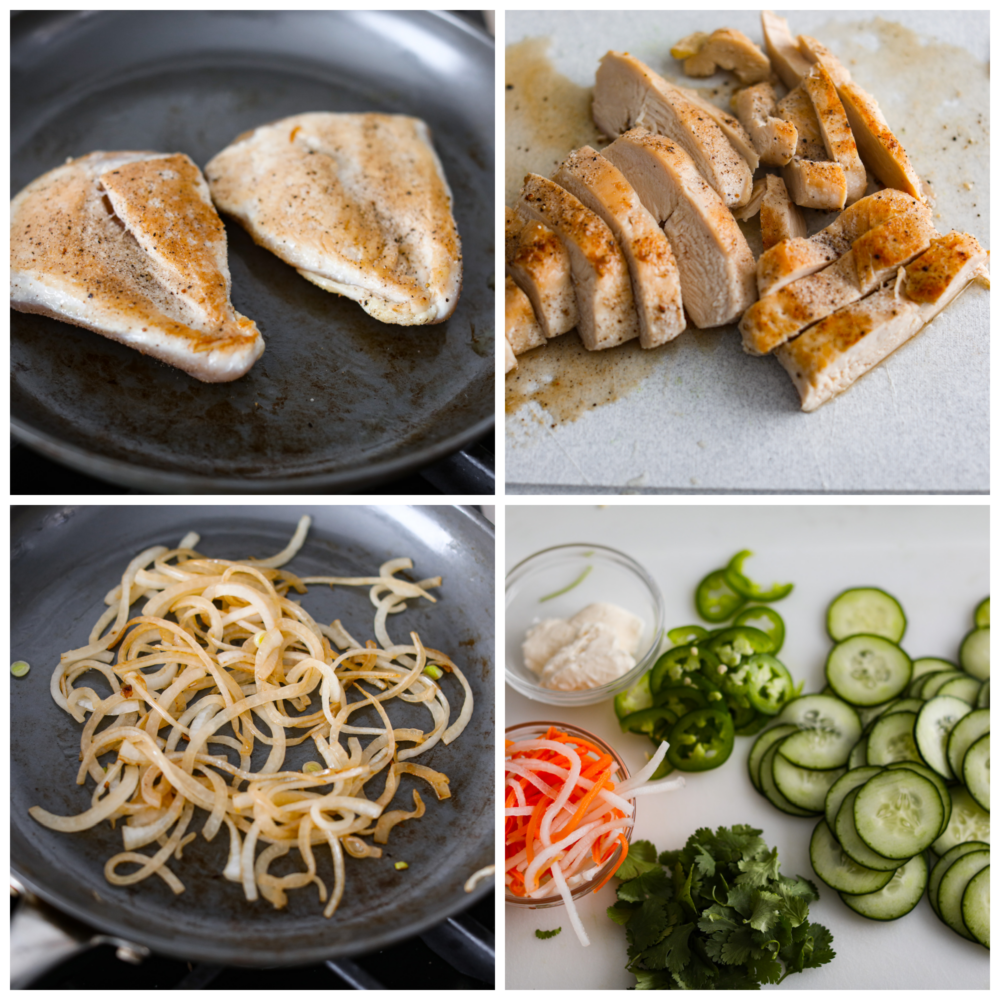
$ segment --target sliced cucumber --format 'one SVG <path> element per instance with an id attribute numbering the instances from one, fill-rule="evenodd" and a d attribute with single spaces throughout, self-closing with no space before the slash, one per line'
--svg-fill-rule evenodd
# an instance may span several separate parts
<path id="1" fill-rule="evenodd" d="M 989 935 L 990 925 L 989 915 L 990 903 L 990 866 L 988 865 L 970 879 L 963 894 L 961 908 L 963 922 L 976 941 L 989 949 L 990 945 Z"/>
<path id="2" fill-rule="evenodd" d="M 957 844 L 940 857 L 934 865 L 930 875 L 928 886 L 928 900 L 935 913 L 939 914 L 937 894 L 938 887 L 945 873 L 954 861 L 967 854 L 989 848 L 989 844 L 978 841 L 971 841 L 965 843 Z"/>
<path id="3" fill-rule="evenodd" d="M 810 843 L 810 858 L 814 871 L 821 880 L 835 890 L 858 894 L 874 892 L 882 888 L 894 876 L 892 871 L 883 872 L 866 869 L 858 865 L 847 856 L 830 830 L 825 819 L 821 819 L 815 828 Z"/>
<path id="4" fill-rule="evenodd" d="M 973 936 L 966 926 L 962 918 L 962 899 L 970 880 L 990 865 L 990 850 L 987 849 L 968 853 L 956 859 L 949 867 L 939 882 L 937 893 L 938 915 L 951 929 L 962 936 L 972 940 Z"/>
<path id="5" fill-rule="evenodd" d="M 852 749 L 849 756 L 847 765 L 849 769 L 865 766 L 867 762 L 867 747 L 868 739 L 867 735 L 863 735 L 857 742 Z"/>
<path id="6" fill-rule="evenodd" d="M 964 787 L 956 784 L 948 788 L 952 804 L 952 811 L 950 819 L 944 831 L 931 847 L 937 855 L 943 855 L 950 849 L 958 844 L 971 841 L 981 841 L 988 844 L 990 840 L 990 814 L 979 806 Z"/>
<path id="7" fill-rule="evenodd" d="M 834 834 L 846 854 L 859 865 L 869 869 L 881 871 L 893 871 L 900 867 L 904 862 L 900 860 L 886 858 L 871 850 L 861 839 L 857 832 L 854 815 L 854 805 L 860 788 L 855 788 L 848 793 L 842 803 L 835 820 Z"/>
<path id="8" fill-rule="evenodd" d="M 922 699 L 911 697 L 903 697 L 891 703 L 882 714 L 889 714 L 908 711 L 916 713 L 922 708 L 923 704 Z"/>
<path id="9" fill-rule="evenodd" d="M 989 697 L 989 681 L 987 678 L 983 683 L 978 694 L 976 704 L 976 708 L 990 708 Z"/>
<path id="10" fill-rule="evenodd" d="M 787 799 L 777 787 L 773 775 L 773 762 L 782 741 L 777 741 L 765 753 L 761 761 L 760 769 L 761 791 L 772 805 L 784 812 L 794 816 L 811 816 L 816 815 L 816 811 L 807 810 L 796 806 Z"/>
<path id="11" fill-rule="evenodd" d="M 975 629 L 966 635 L 960 647 L 959 658 L 960 665 L 965 672 L 981 680 L 987 680 L 990 675 L 990 632 L 988 627 Z"/>
<path id="12" fill-rule="evenodd" d="M 941 799 L 944 812 L 941 829 L 943 831 L 950 819 L 952 808 L 952 800 L 946 782 L 935 772 L 922 763 L 911 761 L 900 761 L 887 765 L 888 769 L 906 768 L 924 776 L 934 784 Z"/>
<path id="13" fill-rule="evenodd" d="M 932 657 L 921 657 L 913 660 L 913 672 L 912 676 L 914 681 L 920 677 L 932 672 L 951 670 L 958 670 L 957 664 L 944 659 Z"/>
<path id="14" fill-rule="evenodd" d="M 935 785 L 921 775 L 907 769 L 885 770 L 859 788 L 854 805 L 855 826 L 860 837 L 871 850 L 886 858 L 906 859 L 928 848 L 939 835 L 943 823 L 944 809 Z"/>
<path id="15" fill-rule="evenodd" d="M 949 764 L 946 751 L 948 739 L 952 730 L 960 719 L 972 711 L 972 707 L 960 699 L 950 696 L 936 696 L 927 701 L 918 714 L 914 730 L 914 736 L 918 750 L 925 763 L 948 780 L 955 777 Z"/>
<path id="16" fill-rule="evenodd" d="M 823 811 L 828 791 L 838 778 L 845 773 L 845 768 L 820 770 L 800 767 L 789 761 L 784 755 L 783 750 L 795 736 L 791 736 L 782 742 L 772 762 L 772 772 L 775 784 L 778 789 L 787 800 L 797 807 L 814 813 Z"/>
<path id="17" fill-rule="evenodd" d="M 968 675 L 959 670 L 955 671 L 940 671 L 928 676 L 920 689 L 919 697 L 926 701 L 938 694 L 942 687 L 954 680 L 961 679 L 971 679 Z"/>
<path id="18" fill-rule="evenodd" d="M 912 663 L 904 651 L 892 641 L 877 635 L 861 634 L 852 636 L 837 643 L 830 652 L 826 665 L 827 681 L 837 695 L 850 704 L 864 707 L 878 705 L 897 697 L 907 689 L 912 675 Z"/>
<path id="19" fill-rule="evenodd" d="M 927 883 L 928 874 L 926 862 L 922 854 L 917 854 L 900 867 L 885 886 L 876 892 L 860 895 L 841 893 L 841 899 L 854 911 L 867 918 L 884 921 L 897 919 L 909 913 L 917 904 L 922 896 Z"/>
<path id="20" fill-rule="evenodd" d="M 875 720 L 900 701 L 906 699 L 895 699 L 879 705 L 867 707 L 855 706 L 860 721 L 864 731 L 868 731 Z M 832 688 L 829 688 L 830 693 L 833 694 Z"/>
<path id="21" fill-rule="evenodd" d="M 829 790 L 824 806 L 824 814 L 831 833 L 835 828 L 837 814 L 845 798 L 852 790 L 861 786 L 871 778 L 880 773 L 883 768 L 872 766 L 862 766 L 849 770 L 840 777 Z"/>
<path id="22" fill-rule="evenodd" d="M 827 631 L 835 643 L 852 635 L 869 634 L 881 636 L 897 643 L 905 632 L 906 618 L 898 601 L 879 588 L 852 588 L 839 595 L 829 606 L 827 614 Z"/>
<path id="23" fill-rule="evenodd" d="M 962 768 L 962 776 L 967 790 L 976 803 L 989 813 L 990 809 L 990 734 L 986 733 L 971 745 L 965 755 Z"/>
<path id="24" fill-rule="evenodd" d="M 768 749 L 777 741 L 794 732 L 798 732 L 798 727 L 792 724 L 775 726 L 762 732 L 755 741 L 748 758 L 748 769 L 753 785 L 757 790 L 761 792 L 760 771 L 761 760 Z"/>
<path id="25" fill-rule="evenodd" d="M 971 676 L 963 675 L 949 680 L 937 689 L 936 694 L 955 696 L 971 705 L 975 705 L 979 690 L 983 682 Z"/>
<path id="26" fill-rule="evenodd" d="M 913 736 L 913 730 L 917 715 L 911 711 L 902 711 L 885 715 L 876 721 L 868 735 L 866 758 L 869 765 L 884 766 L 890 763 L 907 760 L 917 762 L 921 760 Z"/>
<path id="27" fill-rule="evenodd" d="M 795 724 L 802 731 L 787 738 L 792 743 L 782 752 L 786 758 L 799 766 L 817 769 L 834 769 L 845 765 L 851 749 L 861 734 L 861 724 L 854 709 L 836 697 L 821 695 L 808 695 L 796 699 L 788 704 L 777 718 L 777 722 Z"/>
<path id="28" fill-rule="evenodd" d="M 990 712 L 985 709 L 976 709 L 959 720 L 950 733 L 946 749 L 947 758 L 952 771 L 956 775 L 962 774 L 962 765 L 966 751 L 973 742 L 990 730 Z"/>
<path id="29" fill-rule="evenodd" d="M 990 625 L 990 598 L 986 597 L 976 608 L 974 614 L 974 623 L 977 628 L 988 628 Z"/>

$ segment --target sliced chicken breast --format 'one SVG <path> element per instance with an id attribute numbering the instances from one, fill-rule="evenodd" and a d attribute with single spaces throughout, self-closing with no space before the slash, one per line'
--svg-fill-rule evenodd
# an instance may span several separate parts
<path id="1" fill-rule="evenodd" d="M 775 352 L 777 358 L 789 373 L 800 395 L 803 410 L 809 412 L 848 388 L 861 376 L 914 336 L 974 280 L 978 271 L 988 259 L 988 255 L 971 235 L 953 232 L 931 241 L 930 248 L 899 273 L 898 280 L 827 317 Z"/>
<path id="2" fill-rule="evenodd" d="M 915 198 L 893 189 L 887 189 L 861 199 L 841 213 L 829 226 L 807 239 L 793 239 L 780 243 L 763 253 L 757 264 L 758 291 L 761 298 L 776 292 L 789 283 L 819 270 L 849 251 L 853 242 L 866 232 L 894 217 L 916 213 L 930 222 L 930 210 Z"/>
<path id="3" fill-rule="evenodd" d="M 529 299 L 510 277 L 505 276 L 505 338 L 515 356 L 546 343 L 546 339 L 536 319 Z"/>
<path id="4" fill-rule="evenodd" d="M 747 205 L 733 211 L 734 218 L 740 221 L 748 221 L 760 212 L 760 210 L 766 188 L 766 178 L 762 177 L 754 181 L 753 189 L 751 198 Z"/>
<path id="5" fill-rule="evenodd" d="M 760 211 L 760 221 L 763 247 L 765 251 L 783 241 L 806 237 L 807 231 L 805 220 L 801 212 L 789 196 L 783 180 L 775 175 L 767 175 Z"/>
<path id="6" fill-rule="evenodd" d="M 554 231 L 534 219 L 527 219 L 512 209 L 506 207 L 506 272 L 527 295 L 546 338 L 562 335 L 576 327 L 578 320 L 577 300 L 573 285 L 569 252 Z"/>
<path id="7" fill-rule="evenodd" d="M 810 67 L 810 62 L 799 50 L 784 18 L 779 17 L 770 11 L 762 11 L 761 16 L 765 47 L 771 63 L 784 85 L 790 90 L 797 86 Z"/>
<path id="8" fill-rule="evenodd" d="M 810 64 L 821 63 L 830 75 L 836 86 L 840 86 L 851 81 L 851 76 L 849 72 L 832 52 L 814 38 L 804 35 L 798 35 L 798 49 Z"/>
<path id="9" fill-rule="evenodd" d="M 744 349 L 750 354 L 765 354 L 794 337 L 807 327 L 842 307 L 863 297 L 893 275 L 896 271 L 926 249 L 935 233 L 930 221 L 918 215 L 892 219 L 855 240 L 850 251 L 826 268 L 792 283 L 760 300 L 747 310 L 740 323 Z"/>
<path id="10" fill-rule="evenodd" d="M 457 305 L 462 279 L 461 243 L 452 213 L 452 196 L 425 122 L 404 115 L 311 113 L 293 116 L 241 135 L 207 164 L 206 172 L 216 206 L 237 219 L 260 244 L 297 269 L 302 276 L 325 290 L 354 299 L 369 314 L 382 322 L 406 325 L 436 324 L 448 319 Z"/>
<path id="11" fill-rule="evenodd" d="M 760 158 L 750 135 L 737 118 L 729 114 L 723 109 L 702 97 L 698 92 L 689 88 L 675 87 L 677 91 L 697 108 L 703 111 L 718 125 L 734 150 L 745 160 L 751 172 L 755 171 L 759 165 Z"/>
<path id="12" fill-rule="evenodd" d="M 629 54 L 610 51 L 603 57 L 596 75 L 593 109 L 594 122 L 607 136 L 615 137 L 637 126 L 670 138 L 690 156 L 699 172 L 721 197 L 725 205 L 739 207 L 749 200 L 752 189 L 752 172 L 746 162 L 729 143 L 718 124 L 683 96 L 679 90 Z"/>
<path id="13" fill-rule="evenodd" d="M 505 338 L 504 344 L 505 356 L 505 374 L 516 368 L 517 364 L 516 358 L 511 347 L 510 341 Z"/>
<path id="14" fill-rule="evenodd" d="M 639 195 L 640 200 L 664 229 L 677 260 L 685 309 L 699 329 L 733 322 L 756 297 L 754 259 L 739 226 L 716 192 L 699 173 L 691 159 L 678 143 L 637 127 L 624 134 L 602 152 L 622 172 Z"/>
<path id="15" fill-rule="evenodd" d="M 782 174 L 791 197 L 796 205 L 830 211 L 844 208 L 847 197 L 847 179 L 842 166 L 827 159 L 827 154 L 817 116 L 811 100 L 803 85 L 798 85 L 776 105 L 778 114 L 796 127 L 797 141 L 795 156 L 783 168 Z"/>
<path id="16" fill-rule="evenodd" d="M 695 54 L 685 59 L 684 72 L 691 77 L 707 77 L 713 75 L 717 68 L 733 71 L 742 84 L 752 84 L 768 79 L 772 70 L 768 58 L 743 32 L 727 28 L 716 30 L 710 34 Z"/>
<path id="17" fill-rule="evenodd" d="M 639 335 L 639 325 L 632 294 L 627 263 L 611 231 L 603 221 L 566 190 L 551 180 L 535 174 L 528 174 L 516 208 L 522 214 L 538 220 L 556 232 L 569 252 L 579 314 L 577 329 L 587 350 L 599 350 L 615 346 Z"/>
<path id="18" fill-rule="evenodd" d="M 265 349 L 255 323 L 235 311 L 231 303 L 226 234 L 199 168 L 184 154 L 129 152 L 96 152 L 71 161 L 33 181 L 11 201 L 11 307 L 22 312 L 40 313 L 96 332 L 166 362 L 205 382 L 227 382 L 245 374 Z"/>
<path id="19" fill-rule="evenodd" d="M 679 272 L 669 241 L 655 219 L 643 205 L 633 187 L 616 167 L 592 147 L 585 146 L 569 154 L 552 178 L 603 219 L 616 238 L 628 263 L 640 329 L 640 343 L 643 348 L 657 347 L 673 339 L 684 330 L 686 324 L 682 304 Z"/>
<path id="20" fill-rule="evenodd" d="M 777 116 L 777 104 L 774 88 L 768 81 L 737 91 L 734 99 L 739 121 L 748 134 L 762 162 L 773 165 L 785 165 L 796 152 L 798 137 L 796 126 L 792 122 Z"/>
<path id="21" fill-rule="evenodd" d="M 844 107 L 840 100 L 833 80 L 821 62 L 816 62 L 801 82 L 813 105 L 827 156 L 843 168 L 846 181 L 846 204 L 852 204 L 862 197 L 867 187 L 867 175 L 851 130 Z"/>

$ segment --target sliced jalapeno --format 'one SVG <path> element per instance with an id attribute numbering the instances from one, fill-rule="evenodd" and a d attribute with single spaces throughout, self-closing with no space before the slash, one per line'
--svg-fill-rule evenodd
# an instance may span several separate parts
<path id="1" fill-rule="evenodd" d="M 732 557 L 724 572 L 725 581 L 732 590 L 746 599 L 764 602 L 770 602 L 779 600 L 787 596 L 793 590 L 793 584 L 773 584 L 768 589 L 748 578 L 743 572 L 743 562 L 754 553 L 749 550 L 743 550 Z"/>
<path id="2" fill-rule="evenodd" d="M 708 622 L 717 623 L 727 621 L 740 608 L 746 603 L 747 598 L 732 587 L 727 580 L 727 568 L 722 568 L 709 573 L 698 585 L 695 595 L 695 604 L 699 615 Z"/>
<path id="3" fill-rule="evenodd" d="M 667 757 L 676 768 L 685 771 L 702 771 L 718 767 L 728 759 L 734 747 L 734 725 L 729 713 L 723 709 L 703 708 L 689 713 L 677 720 L 670 729 Z"/>
<path id="4" fill-rule="evenodd" d="M 772 717 L 760 712 L 756 712 L 753 719 L 741 727 L 735 727 L 735 734 L 739 736 L 752 736 L 758 733 L 773 721 Z"/>
<path id="5" fill-rule="evenodd" d="M 705 638 L 709 634 L 707 630 L 698 625 L 689 625 L 671 629 L 667 634 L 668 639 L 674 646 L 686 644 L 695 643 Z"/>
<path id="6" fill-rule="evenodd" d="M 758 605 L 745 608 L 737 614 L 733 622 L 734 626 L 749 626 L 759 629 L 770 636 L 774 644 L 773 649 L 769 651 L 775 655 L 781 650 L 785 635 L 785 626 L 782 618 L 777 611 L 769 607 Z"/>
<path id="7" fill-rule="evenodd" d="M 738 666 L 743 659 L 758 653 L 773 652 L 774 638 L 757 628 L 741 625 L 727 628 L 714 638 L 708 641 L 708 647 L 724 666 L 732 668 Z"/>
<path id="8" fill-rule="evenodd" d="M 700 708 L 709 707 L 709 701 L 707 693 L 692 685 L 681 684 L 661 688 L 655 696 L 654 701 L 657 706 L 663 706 L 673 711 L 678 718 L 689 712 Z"/>
<path id="9" fill-rule="evenodd" d="M 647 735 L 654 739 L 658 746 L 663 739 L 667 739 L 673 725 L 679 717 L 677 713 L 666 707 L 660 706 L 641 710 L 633 713 L 620 720 L 623 731 Z"/>
<path id="10" fill-rule="evenodd" d="M 776 715 L 792 697 L 793 683 L 790 674 L 782 662 L 766 652 L 749 657 L 744 666 L 748 674 L 748 696 L 753 707 L 763 714 L 770 716 Z"/>
<path id="11" fill-rule="evenodd" d="M 614 699 L 614 707 L 616 715 L 620 721 L 632 713 L 651 707 L 653 703 L 650 688 L 650 671 L 646 671 L 633 687 L 616 695 Z"/>
<path id="12" fill-rule="evenodd" d="M 676 685 L 682 682 L 685 677 L 701 672 L 708 671 L 718 664 L 718 659 L 712 651 L 701 645 L 679 645 L 661 655 L 652 668 L 650 679 L 650 689 L 653 695 L 663 688 Z"/>

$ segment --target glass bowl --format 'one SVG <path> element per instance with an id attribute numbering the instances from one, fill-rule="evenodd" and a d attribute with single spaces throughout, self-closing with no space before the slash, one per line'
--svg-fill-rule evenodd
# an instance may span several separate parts
<path id="1" fill-rule="evenodd" d="M 580 707 L 605 701 L 634 685 L 656 660 L 662 641 L 664 613 L 662 596 L 655 582 L 642 566 L 624 553 L 596 544 L 579 543 L 556 546 L 536 553 L 512 567 L 506 578 L 505 648 L 506 652 L 505 675 L 508 684 L 521 694 L 533 700 L 565 707 Z M 568 618 L 595 601 L 614 603 L 639 616 L 645 622 L 635 667 L 618 679 L 598 687 L 575 691 L 552 690 L 541 686 L 536 675 L 524 665 L 521 648 L 527 630 L 545 618 Z M 585 573 L 579 584 L 569 587 Z"/>
<path id="2" fill-rule="evenodd" d="M 629 778 L 629 770 L 616 750 L 600 737 L 577 726 L 559 722 L 530 722 L 506 727 L 505 738 L 511 742 L 543 737 L 550 727 L 554 727 L 572 736 L 576 736 L 586 740 L 610 755 L 619 766 L 614 779 L 617 785 Z M 592 891 L 618 863 L 622 850 L 619 844 L 610 858 L 601 866 L 583 873 L 579 881 L 569 883 L 572 898 L 576 900 Z M 510 893 L 505 887 L 505 900 L 508 904 L 532 909 L 564 905 L 564 900 L 557 890 L 550 896 L 535 898 L 518 897 Z M 624 831 L 626 841 L 630 843 L 635 819 L 635 798 L 629 798 L 633 805 L 631 821 Z"/>

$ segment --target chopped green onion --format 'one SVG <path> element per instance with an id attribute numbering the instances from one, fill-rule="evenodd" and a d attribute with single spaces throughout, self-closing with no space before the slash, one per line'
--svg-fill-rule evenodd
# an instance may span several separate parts
<path id="1" fill-rule="evenodd" d="M 404 861 L 399 861 L 394 864 L 394 868 L 397 870 L 404 870 L 408 869 L 408 864 Z"/>
<path id="2" fill-rule="evenodd" d="M 302 769 L 304 773 L 315 773 L 324 770 L 324 766 L 316 761 L 309 761 L 304 764 Z"/>
<path id="3" fill-rule="evenodd" d="M 30 671 L 30 665 L 25 661 L 19 660 L 11 663 L 11 673 L 16 677 L 24 677 Z"/>
<path id="4" fill-rule="evenodd" d="M 423 673 L 435 680 L 440 679 L 444 673 L 436 664 L 431 664 L 424 668 Z"/>
<path id="5" fill-rule="evenodd" d="M 578 577 L 574 581 L 564 588 L 540 598 L 538 603 L 541 603 L 562 595 L 578 586 L 589 574 L 593 567 L 589 564 Z"/>

